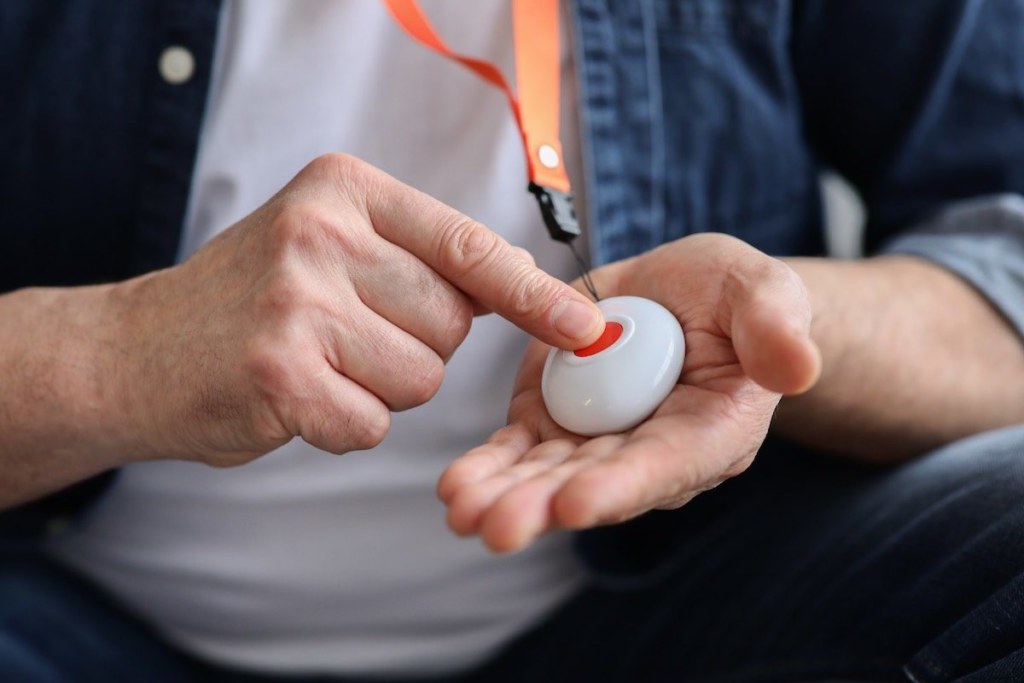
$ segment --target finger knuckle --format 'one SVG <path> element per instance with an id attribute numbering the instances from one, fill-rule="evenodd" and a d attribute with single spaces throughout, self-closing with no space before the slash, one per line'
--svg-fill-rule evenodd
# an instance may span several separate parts
<path id="1" fill-rule="evenodd" d="M 311 303 L 313 296 L 309 282 L 293 267 L 285 262 L 265 275 L 265 281 L 256 294 L 259 319 L 264 326 L 270 325 L 279 326 L 293 323 L 299 311 Z"/>
<path id="2" fill-rule="evenodd" d="M 738 259 L 731 263 L 726 272 L 726 286 L 728 295 L 735 300 L 740 301 L 756 293 L 767 283 L 774 282 L 776 273 L 775 268 L 770 257 L 758 254 L 753 258 Z"/>
<path id="3" fill-rule="evenodd" d="M 355 215 L 322 202 L 309 200 L 288 205 L 279 214 L 269 227 L 266 248 L 268 252 L 269 271 L 263 279 L 282 278 L 303 286 L 294 288 L 293 293 L 312 292 L 320 278 L 314 277 L 315 273 L 331 270 L 346 279 L 356 270 L 378 264 L 382 256 L 371 231 L 367 230 Z"/>
<path id="4" fill-rule="evenodd" d="M 352 449 L 350 445 L 345 438 L 339 438 L 337 427 L 331 415 L 327 411 L 317 410 L 314 406 L 305 405 L 300 413 L 298 435 L 308 443 L 328 452 L 341 455 Z"/>
<path id="5" fill-rule="evenodd" d="M 468 335 L 473 319 L 473 305 L 470 299 L 430 269 L 419 270 L 412 290 L 422 293 L 423 304 L 421 308 L 425 320 L 429 320 L 429 329 L 423 340 L 427 343 L 444 358 L 449 357 Z"/>
<path id="6" fill-rule="evenodd" d="M 441 267 L 443 274 L 459 278 L 467 276 L 491 259 L 500 247 L 500 239 L 496 234 L 468 218 L 458 215 L 446 220 L 439 226 L 437 248 L 437 260 Z"/>
<path id="7" fill-rule="evenodd" d="M 514 246 L 512 249 L 515 256 L 531 266 L 536 266 L 536 261 L 532 254 L 527 250 L 521 247 Z"/>
<path id="8" fill-rule="evenodd" d="M 754 298 L 768 297 L 773 298 L 784 292 L 787 293 L 804 291 L 803 282 L 795 270 L 781 260 L 756 251 L 750 248 L 749 258 L 735 261 L 729 273 L 730 283 L 737 295 L 745 294 Z"/>
<path id="9" fill-rule="evenodd" d="M 446 358 L 451 356 L 467 337 L 471 328 L 473 319 L 473 311 L 471 302 L 464 297 L 458 297 L 451 306 L 446 307 L 445 312 L 441 319 L 442 329 L 439 352 Z"/>
<path id="10" fill-rule="evenodd" d="M 348 154 L 333 152 L 316 157 L 299 174 L 300 184 L 315 187 L 314 195 L 323 196 L 326 189 L 327 194 L 353 207 L 364 207 L 369 196 L 380 192 L 387 176 L 367 162 Z"/>
<path id="11" fill-rule="evenodd" d="M 765 282 L 769 282 L 786 290 L 791 291 L 799 291 L 803 290 L 803 282 L 795 270 L 779 258 L 771 257 L 767 257 L 763 260 L 761 273 Z"/>
<path id="12" fill-rule="evenodd" d="M 430 353 L 431 357 L 416 364 L 416 370 L 411 376 L 407 392 L 407 401 L 413 406 L 417 406 L 427 402 L 436 395 L 442 385 L 445 372 L 444 365 L 440 358 Z"/>
<path id="13" fill-rule="evenodd" d="M 542 272 L 534 269 L 523 269 L 511 282 L 508 290 L 507 311 L 521 319 L 540 317 L 546 308 L 553 293 L 548 279 Z"/>
<path id="14" fill-rule="evenodd" d="M 279 406 L 288 402 L 294 391 L 292 369 L 284 354 L 276 350 L 277 344 L 257 338 L 251 341 L 243 351 L 241 367 L 244 375 L 254 387 L 261 402 L 273 406 Z"/>
<path id="15" fill-rule="evenodd" d="M 780 273 L 780 278 L 785 284 L 788 290 L 794 295 L 800 306 L 805 314 L 804 316 L 809 323 L 811 311 L 811 302 L 810 292 L 804 280 L 794 268 L 780 260 L 776 259 Z"/>
<path id="16" fill-rule="evenodd" d="M 390 428 L 391 418 L 389 411 L 382 407 L 374 409 L 367 409 L 352 417 L 347 430 L 353 450 L 367 450 L 378 446 L 385 438 Z"/>
<path id="17" fill-rule="evenodd" d="M 324 254 L 329 237 L 339 231 L 338 220 L 331 213 L 325 205 L 314 200 L 288 202 L 280 211 L 269 227 L 267 243 L 272 252 L 278 259 L 295 254 Z"/>
<path id="18" fill-rule="evenodd" d="M 302 172 L 320 180 L 345 179 L 359 173 L 366 164 L 359 159 L 351 155 L 338 152 L 329 152 L 318 156 L 308 163 Z"/>

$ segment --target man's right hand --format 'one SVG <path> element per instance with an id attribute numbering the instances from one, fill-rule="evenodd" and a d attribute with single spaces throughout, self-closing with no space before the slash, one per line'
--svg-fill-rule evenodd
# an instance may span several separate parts
<path id="1" fill-rule="evenodd" d="M 492 310 L 548 344 L 575 349 L 594 341 L 604 326 L 598 309 L 581 294 L 536 268 L 531 260 L 490 230 L 363 162 L 341 155 L 327 155 L 312 162 L 266 204 L 207 244 L 183 264 L 111 287 L 118 369 L 112 380 L 141 451 L 138 458 L 186 458 L 224 467 L 244 463 L 299 436 L 315 446 L 336 453 L 374 447 L 388 432 L 391 413 L 427 402 L 441 386 L 444 364 L 467 335 L 474 310 Z"/>

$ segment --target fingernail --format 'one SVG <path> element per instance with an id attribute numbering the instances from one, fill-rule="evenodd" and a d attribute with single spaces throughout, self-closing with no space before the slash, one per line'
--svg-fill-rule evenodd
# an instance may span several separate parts
<path id="1" fill-rule="evenodd" d="M 560 333 L 570 338 L 579 339 L 586 337 L 589 333 L 593 332 L 599 321 L 599 317 L 595 312 L 593 307 L 579 301 L 569 300 L 558 308 L 554 313 L 553 322 L 555 329 Z"/>

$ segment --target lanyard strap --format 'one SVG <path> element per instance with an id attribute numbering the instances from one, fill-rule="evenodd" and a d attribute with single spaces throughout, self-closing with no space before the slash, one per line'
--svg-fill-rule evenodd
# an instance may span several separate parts
<path id="1" fill-rule="evenodd" d="M 572 204 L 571 185 L 565 169 L 559 132 L 560 64 L 558 0 L 513 0 L 513 29 L 516 75 L 519 91 L 518 99 L 499 69 L 492 63 L 457 53 L 449 48 L 432 26 L 416 0 L 381 0 L 400 27 L 423 45 L 467 68 L 488 83 L 504 92 L 522 138 L 529 182 L 528 190 L 538 198 L 547 229 L 554 239 L 569 242 L 580 234 Z"/>

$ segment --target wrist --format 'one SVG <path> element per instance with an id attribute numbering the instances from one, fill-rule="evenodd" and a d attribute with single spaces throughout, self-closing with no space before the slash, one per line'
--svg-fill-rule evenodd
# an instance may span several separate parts
<path id="1" fill-rule="evenodd" d="M 106 286 L 72 288 L 28 288 L 0 296 L 0 374 L 3 390 L 0 394 L 0 464 L 6 473 L 0 484 L 0 508 L 31 499 L 128 462 L 133 451 L 126 447 L 126 432 L 118 423 L 117 392 L 108 380 L 112 357 L 102 339 Z"/>
<path id="2" fill-rule="evenodd" d="M 120 464 L 173 457 L 174 434 L 165 434 L 162 406 L 175 389 L 166 373 L 156 337 L 150 331 L 161 330 L 160 334 L 173 334 L 173 330 L 167 330 L 153 317 L 159 315 L 160 301 L 151 301 L 156 273 L 152 273 L 100 288 L 95 291 L 94 317 L 90 322 L 96 332 L 92 338 L 91 364 L 96 374 L 92 379 L 100 415 L 96 416 L 98 423 L 103 423 Z"/>
<path id="3" fill-rule="evenodd" d="M 73 438 L 82 450 L 82 455 L 102 469 L 120 466 L 143 458 L 145 454 L 137 412 L 137 397 L 132 394 L 133 361 L 125 343 L 124 316 L 120 314 L 114 294 L 120 285 L 106 284 L 93 286 L 41 291 L 41 308 L 50 320 L 58 321 L 59 328 L 53 330 L 54 350 L 51 356 L 53 385 L 50 390 L 67 408 L 68 438 Z"/>
<path id="4" fill-rule="evenodd" d="M 802 280 L 808 293 L 812 311 L 811 337 L 822 353 L 821 373 L 815 386 L 806 393 L 782 398 L 775 412 L 771 428 L 774 434 L 817 445 L 839 438 L 827 432 L 826 425 L 807 419 L 822 402 L 842 401 L 843 395 L 836 396 L 833 384 L 836 373 L 844 374 L 844 365 L 857 357 L 856 348 L 871 331 L 872 320 L 864 318 L 864 310 L 836 304 L 841 301 L 843 282 L 859 279 L 859 272 L 865 268 L 865 261 L 843 261 L 810 257 L 791 257 L 782 259 Z M 860 314 L 861 320 L 851 319 L 855 314 Z"/>

